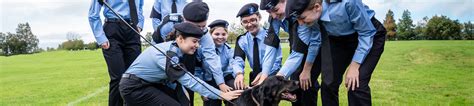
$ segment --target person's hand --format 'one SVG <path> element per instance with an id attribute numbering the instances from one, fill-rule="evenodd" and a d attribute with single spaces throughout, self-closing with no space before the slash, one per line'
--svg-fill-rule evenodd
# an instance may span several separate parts
<path id="1" fill-rule="evenodd" d="M 299 76 L 300 86 L 304 91 L 308 90 L 312 85 L 311 78 L 311 69 L 313 65 L 313 63 L 307 62 L 305 62 L 303 69 Z"/>
<path id="2" fill-rule="evenodd" d="M 307 70 L 303 69 L 303 70 L 299 76 L 300 85 L 301 89 L 303 89 L 305 91 L 309 89 L 312 85 L 311 78 L 311 70 Z"/>
<path id="3" fill-rule="evenodd" d="M 245 89 L 244 79 L 244 75 L 242 73 L 238 73 L 235 78 L 234 85 L 235 88 L 241 90 Z"/>
<path id="4" fill-rule="evenodd" d="M 228 92 L 234 90 L 232 88 L 223 83 L 219 85 L 219 89 L 223 92 Z"/>
<path id="5" fill-rule="evenodd" d="M 359 85 L 359 70 L 360 64 L 355 62 L 353 62 L 349 65 L 348 72 L 347 71 L 346 76 L 345 85 L 348 90 L 350 90 L 354 91 L 357 86 L 358 89 Z"/>
<path id="6" fill-rule="evenodd" d="M 201 96 L 201 99 L 204 101 L 208 101 L 209 99 L 207 97 Z"/>
<path id="7" fill-rule="evenodd" d="M 253 86 L 260 85 L 268 76 L 268 75 L 260 73 L 256 76 L 256 77 L 252 83 Z"/>
<path id="8" fill-rule="evenodd" d="M 241 90 L 245 89 L 246 86 L 244 82 L 244 74 L 242 73 L 237 73 L 237 74 L 234 81 L 234 85 L 235 89 Z"/>
<path id="9" fill-rule="evenodd" d="M 241 95 L 240 94 L 245 90 L 236 90 L 234 91 L 226 92 L 222 92 L 220 96 L 223 97 L 221 98 L 229 101 L 237 98 Z"/>
<path id="10" fill-rule="evenodd" d="M 107 41 L 103 43 L 102 42 L 101 47 L 103 49 L 109 49 L 110 46 L 109 41 Z"/>

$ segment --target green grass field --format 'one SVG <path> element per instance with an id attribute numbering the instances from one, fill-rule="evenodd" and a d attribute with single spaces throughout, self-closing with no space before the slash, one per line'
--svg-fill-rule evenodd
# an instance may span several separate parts
<path id="1" fill-rule="evenodd" d="M 474 105 L 474 41 L 391 41 L 386 43 L 385 51 L 374 73 L 370 84 L 372 91 L 373 105 L 457 105 Z M 27 55 L 20 55 L 8 57 L 0 57 L 0 106 L 9 105 L 107 105 L 108 83 L 109 78 L 107 72 L 106 65 L 100 50 L 95 51 L 59 51 L 49 52 Z M 341 86 L 340 91 L 340 105 L 347 105 L 347 96 L 345 88 Z M 197 105 L 202 105 L 199 95 L 195 99 Z M 288 47 L 284 47 L 284 60 L 288 53 Z M 289 105 L 289 102 L 282 102 L 281 105 Z"/>

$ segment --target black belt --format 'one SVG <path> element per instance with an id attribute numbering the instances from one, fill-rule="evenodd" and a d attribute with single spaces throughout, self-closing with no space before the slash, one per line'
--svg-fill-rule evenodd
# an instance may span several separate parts
<path id="1" fill-rule="evenodd" d="M 135 80 L 142 80 L 142 79 L 133 74 L 125 73 L 122 75 L 122 78 L 130 79 Z"/>
<path id="2" fill-rule="evenodd" d="M 120 19 L 116 18 L 109 18 L 105 19 L 105 22 L 114 23 L 118 23 L 122 22 Z M 131 20 L 129 19 L 124 19 L 127 23 L 131 23 Z"/>
<path id="3" fill-rule="evenodd" d="M 168 89 L 172 89 L 168 87 L 163 83 L 152 83 L 142 79 L 142 78 L 139 77 L 134 74 L 126 73 L 125 72 L 122 76 L 123 79 L 129 79 L 139 81 L 145 82 L 147 86 L 148 85 L 151 85 L 156 87 L 162 90 Z"/>

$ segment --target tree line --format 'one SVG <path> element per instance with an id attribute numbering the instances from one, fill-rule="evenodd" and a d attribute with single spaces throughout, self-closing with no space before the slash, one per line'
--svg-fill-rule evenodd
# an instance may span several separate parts
<path id="1" fill-rule="evenodd" d="M 398 24 L 395 19 L 393 11 L 388 10 L 386 17 L 384 21 L 384 25 L 387 30 L 387 39 L 390 40 L 474 40 L 473 31 L 474 33 L 474 24 L 470 21 L 462 23 L 457 20 L 450 19 L 449 17 L 442 15 L 437 15 L 430 17 L 424 17 L 421 21 L 416 24 L 414 24 L 411 18 L 411 12 L 408 10 L 404 10 L 401 19 L 398 19 Z"/>
<path id="2" fill-rule="evenodd" d="M 6 32 L 7 33 L 0 32 L 0 56 L 9 56 L 21 54 L 28 54 L 37 53 L 45 51 L 63 50 L 93 50 L 98 49 L 98 45 L 94 42 L 88 43 L 86 45 L 82 39 L 81 40 L 79 34 L 72 32 L 67 33 L 66 36 L 68 40 L 64 42 L 61 43 L 57 48 L 47 47 L 46 50 L 43 49 L 38 47 L 39 41 L 39 40 L 36 35 L 34 35 L 32 31 L 29 23 L 19 23 L 16 29 L 16 33 Z"/>
<path id="3" fill-rule="evenodd" d="M 425 17 L 420 21 L 415 24 L 411 17 L 411 12 L 408 10 L 404 10 L 402 16 L 398 21 L 394 18 L 394 14 L 392 10 L 388 10 L 383 23 L 387 31 L 387 39 L 390 40 L 474 40 L 474 24 L 470 21 L 462 23 L 457 20 L 455 20 L 443 15 L 437 15 L 430 17 Z M 30 54 L 44 51 L 63 50 L 95 50 L 99 48 L 98 44 L 95 42 L 85 43 L 77 33 L 69 32 L 66 35 L 67 40 L 59 44 L 57 48 L 47 47 L 46 50 L 38 47 L 39 39 L 32 33 L 29 23 L 19 23 L 15 33 L 7 32 L 0 32 L 0 56 L 8 56 L 20 54 Z M 228 43 L 234 43 L 238 36 L 245 33 L 245 30 L 242 25 L 234 23 L 229 26 L 228 39 Z M 288 34 L 280 29 L 280 38 L 284 39 L 288 38 Z M 146 35 L 146 39 L 151 39 L 152 32 L 148 32 Z M 261 26 L 268 28 L 269 24 L 270 23 L 266 22 Z M 142 43 L 145 47 L 149 46 L 144 40 Z"/>
<path id="4" fill-rule="evenodd" d="M 91 42 L 86 44 L 81 38 L 81 37 L 78 33 L 72 32 L 68 32 L 66 35 L 67 41 L 65 41 L 58 45 L 58 50 L 95 50 L 99 48 L 98 44 L 95 42 Z M 52 50 L 54 50 L 53 48 Z"/>

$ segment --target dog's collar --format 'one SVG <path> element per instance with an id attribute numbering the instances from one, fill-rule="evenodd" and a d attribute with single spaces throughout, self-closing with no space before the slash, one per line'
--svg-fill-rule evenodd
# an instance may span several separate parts
<path id="1" fill-rule="evenodd" d="M 253 95 L 253 93 L 251 93 L 251 97 L 253 101 L 253 102 L 257 104 L 257 106 L 261 106 L 260 105 L 259 103 Z"/>

